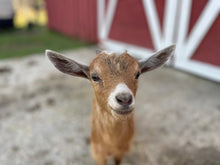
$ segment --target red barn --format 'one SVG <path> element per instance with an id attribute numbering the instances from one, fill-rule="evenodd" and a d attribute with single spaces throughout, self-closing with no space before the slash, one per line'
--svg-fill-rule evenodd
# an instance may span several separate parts
<path id="1" fill-rule="evenodd" d="M 202 0 L 198 1 L 194 0 L 61 0 L 46 0 L 49 21 L 48 25 L 50 29 L 56 30 L 70 36 L 79 38 L 86 41 L 97 42 L 112 50 L 121 51 L 128 49 L 131 54 L 141 57 L 147 57 L 150 53 L 176 42 L 177 47 L 175 56 L 170 64 L 176 68 L 190 72 L 215 81 L 220 82 L 220 17 L 219 13 L 220 9 L 220 0 Z"/>

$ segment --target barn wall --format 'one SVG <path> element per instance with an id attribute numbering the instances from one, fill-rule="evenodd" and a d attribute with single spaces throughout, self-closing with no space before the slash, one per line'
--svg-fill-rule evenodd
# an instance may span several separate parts
<path id="1" fill-rule="evenodd" d="M 96 14 L 97 6 L 96 1 L 86 0 L 44 0 L 46 1 L 46 5 L 48 16 L 48 27 L 53 30 L 55 30 L 72 37 L 79 38 L 79 39 L 91 42 L 97 42 L 97 23 Z"/>

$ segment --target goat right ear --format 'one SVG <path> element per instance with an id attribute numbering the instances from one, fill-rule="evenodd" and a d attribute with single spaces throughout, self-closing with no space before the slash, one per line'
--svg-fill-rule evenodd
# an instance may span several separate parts
<path id="1" fill-rule="evenodd" d="M 176 45 L 172 45 L 168 47 L 157 52 L 150 57 L 151 58 L 141 60 L 139 61 L 139 65 L 141 69 L 141 73 L 143 73 L 157 68 L 161 66 L 174 54 L 175 46 Z"/>
<path id="2" fill-rule="evenodd" d="M 77 63 L 77 62 L 66 57 L 57 52 L 49 50 L 46 50 L 46 55 L 47 55 L 49 59 L 57 69 L 64 73 L 69 74 L 75 76 L 81 77 L 89 79 L 89 66 L 88 66 L 81 64 Z"/>

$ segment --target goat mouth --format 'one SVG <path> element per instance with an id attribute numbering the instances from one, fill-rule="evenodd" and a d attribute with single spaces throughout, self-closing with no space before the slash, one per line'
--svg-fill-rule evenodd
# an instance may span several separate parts
<path id="1" fill-rule="evenodd" d="M 113 108 L 110 106 L 111 110 L 118 114 L 122 115 L 126 115 L 131 113 L 133 110 L 133 108 L 126 107 L 126 108 L 117 109 L 117 110 Z"/>
<path id="2" fill-rule="evenodd" d="M 133 111 L 131 110 L 112 110 L 118 114 L 123 115 L 129 114 Z"/>

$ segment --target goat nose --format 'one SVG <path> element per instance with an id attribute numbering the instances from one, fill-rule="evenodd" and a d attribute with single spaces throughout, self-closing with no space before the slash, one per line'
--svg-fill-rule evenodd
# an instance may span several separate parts
<path id="1" fill-rule="evenodd" d="M 128 105 L 132 103 L 132 95 L 128 93 L 122 93 L 120 94 L 119 94 L 115 97 L 118 103 L 122 105 Z"/>

